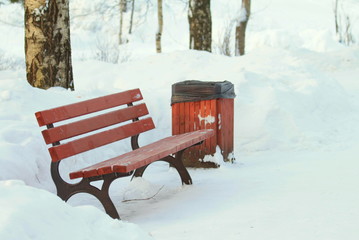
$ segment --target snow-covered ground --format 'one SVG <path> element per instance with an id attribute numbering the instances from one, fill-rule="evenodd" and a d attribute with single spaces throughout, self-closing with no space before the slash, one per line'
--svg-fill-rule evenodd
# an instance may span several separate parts
<path id="1" fill-rule="evenodd" d="M 188 42 L 186 7 L 183 0 L 164 1 L 165 26 L 163 36 L 163 54 L 155 54 L 156 1 L 137 0 L 134 29 L 128 44 L 117 49 L 118 16 L 115 8 L 111 8 L 117 1 L 93 1 L 71 0 L 73 63 L 76 91 L 72 92 L 57 88 L 46 91 L 30 87 L 25 78 L 23 40 L 23 18 L 21 6 L 0 0 L 0 240 L 34 239 L 99 239 L 112 238 L 172 240 L 181 239 L 269 239 L 312 239 L 355 240 L 359 238 L 357 226 L 359 219 L 359 177 L 357 173 L 359 166 L 359 47 L 355 44 L 349 47 L 338 44 L 334 31 L 333 1 L 257 0 L 252 2 L 252 14 L 247 33 L 247 54 L 242 57 L 228 57 L 216 54 L 187 50 Z M 49 172 L 50 159 L 34 115 L 36 111 L 128 89 L 140 87 L 157 128 L 140 136 L 140 144 L 144 145 L 171 134 L 171 84 L 189 79 L 218 81 L 229 80 L 235 85 L 235 164 L 223 164 L 217 169 L 190 169 L 194 185 L 181 187 L 178 175 L 165 164 L 157 163 L 149 168 L 144 177 L 131 182 L 126 178 L 116 181 L 111 188 L 111 194 L 123 221 L 113 220 L 103 213 L 101 205 L 92 196 L 81 194 L 64 203 L 57 196 Z M 218 47 L 219 40 L 225 29 L 239 11 L 239 0 L 212 0 L 214 50 Z M 70 171 L 104 158 L 129 149 L 128 143 L 117 143 L 98 151 L 68 160 L 60 167 L 64 177 Z M 359 41 L 359 2 L 355 0 L 341 0 L 341 15 L 351 16 L 353 37 Z M 131 201 L 151 197 L 148 201 Z M 218 161 L 221 157 L 217 154 L 213 157 Z"/>

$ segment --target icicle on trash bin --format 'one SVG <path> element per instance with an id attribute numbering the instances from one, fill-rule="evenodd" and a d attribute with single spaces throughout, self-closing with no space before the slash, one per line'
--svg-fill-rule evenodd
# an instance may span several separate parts
<path id="1" fill-rule="evenodd" d="M 235 96 L 234 89 L 234 85 L 228 81 L 215 82 L 209 81 L 186 80 L 188 81 L 179 82 L 172 85 L 172 95 L 171 99 L 172 113 L 172 134 L 175 135 L 201 129 L 215 129 L 215 134 L 212 138 L 208 139 L 202 144 L 191 148 L 185 151 L 183 159 L 186 167 L 199 167 L 208 168 L 219 167 L 220 162 L 203 161 L 207 155 L 214 155 L 218 146 L 224 161 L 234 162 L 233 148 L 234 134 L 234 100 Z"/>

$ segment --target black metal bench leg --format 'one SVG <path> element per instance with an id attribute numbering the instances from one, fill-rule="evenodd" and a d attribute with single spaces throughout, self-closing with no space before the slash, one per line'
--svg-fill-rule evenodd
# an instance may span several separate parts
<path id="1" fill-rule="evenodd" d="M 87 193 L 92 195 L 98 199 L 103 206 L 105 210 L 106 213 L 111 217 L 115 219 L 120 219 L 119 215 L 109 195 L 109 186 L 110 184 L 114 179 L 107 180 L 105 179 L 102 186 L 101 190 L 91 185 L 90 184 L 90 180 L 89 182 L 87 179 L 79 183 L 78 185 L 71 185 L 69 184 L 67 189 L 67 193 L 66 195 L 57 193 L 59 197 L 66 201 L 72 196 L 78 193 Z"/>
<path id="2" fill-rule="evenodd" d="M 171 166 L 175 167 L 179 174 L 181 178 L 182 182 L 182 184 L 190 185 L 192 184 L 192 180 L 190 175 L 188 171 L 184 165 L 182 160 L 183 156 L 184 150 L 178 151 L 175 155 L 174 161 L 171 162 Z"/>
<path id="3" fill-rule="evenodd" d="M 119 219 L 120 221 L 120 217 L 117 210 L 116 209 L 112 201 L 109 196 L 105 196 L 107 197 L 102 197 L 101 200 L 99 199 L 102 204 L 104 208 L 106 213 L 111 217 L 115 219 Z"/>
<path id="4" fill-rule="evenodd" d="M 109 195 L 109 189 L 110 185 L 116 178 L 117 177 L 109 176 L 104 176 L 104 181 L 100 192 L 99 190 L 96 195 L 94 194 L 96 196 L 103 206 L 107 214 L 111 217 L 115 219 L 120 219 L 120 217 Z"/>
<path id="5" fill-rule="evenodd" d="M 120 219 L 120 217 L 109 195 L 108 189 L 105 189 L 103 188 L 100 190 L 96 188 L 92 189 L 94 190 L 86 191 L 82 191 L 88 193 L 96 197 L 100 202 L 104 208 L 106 213 L 111 217 L 115 219 Z"/>
<path id="6" fill-rule="evenodd" d="M 103 181 L 103 183 L 101 189 L 96 188 L 89 183 L 92 182 L 88 179 L 84 179 L 83 183 L 82 181 L 80 186 L 78 186 L 78 190 L 74 192 L 73 193 L 73 194 L 81 192 L 87 193 L 92 195 L 98 199 L 104 208 L 106 213 L 111 217 L 115 219 L 120 219 L 120 217 L 114 205 L 112 200 L 109 195 L 109 188 L 111 183 L 117 178 L 112 175 L 107 175 L 109 176 L 104 176 Z"/>
<path id="7" fill-rule="evenodd" d="M 180 176 L 182 183 L 183 184 L 190 185 L 192 184 L 192 180 L 189 173 L 183 163 L 182 159 L 184 150 L 181 150 L 175 154 L 175 157 L 169 156 L 159 160 L 160 161 L 165 161 L 169 163 L 171 167 L 173 167 L 176 169 Z M 135 177 L 142 177 L 143 174 L 146 169 L 149 165 L 146 165 L 146 166 L 136 169 L 132 177 L 132 179 Z"/>
<path id="8" fill-rule="evenodd" d="M 144 166 L 140 168 L 136 169 L 133 175 L 131 180 L 135 177 L 142 177 L 143 174 L 146 169 L 149 165 L 145 165 L 147 166 Z"/>
<path id="9" fill-rule="evenodd" d="M 60 175 L 58 170 L 59 162 L 51 163 L 51 173 L 57 189 L 57 194 L 62 200 L 66 201 L 72 196 L 78 193 L 87 193 L 92 195 L 100 201 L 104 208 L 107 214 L 113 218 L 120 219 L 119 215 L 109 195 L 109 189 L 110 185 L 113 181 L 119 177 L 115 175 L 107 175 L 103 176 L 103 183 L 101 189 L 91 185 L 91 180 L 87 178 L 83 179 L 79 183 L 73 184 L 68 183 L 63 180 Z M 127 174 L 123 176 L 128 176 Z"/>

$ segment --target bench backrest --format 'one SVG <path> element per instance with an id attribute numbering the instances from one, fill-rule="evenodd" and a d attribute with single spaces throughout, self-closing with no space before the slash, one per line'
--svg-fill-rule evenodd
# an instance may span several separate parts
<path id="1" fill-rule="evenodd" d="M 108 144 L 126 138 L 135 136 L 141 133 L 155 128 L 152 118 L 148 117 L 140 120 L 138 118 L 148 115 L 148 109 L 144 103 L 133 105 L 133 103 L 143 99 L 142 95 L 139 89 L 135 89 L 118 93 L 92 99 L 35 113 L 39 126 L 47 126 L 48 129 L 42 131 L 45 142 L 53 145 L 49 150 L 53 163 L 68 157 Z M 69 119 L 74 120 L 55 127 L 53 124 Z M 99 113 L 96 115 L 90 114 L 113 108 L 111 112 Z M 60 144 L 61 140 L 67 140 L 66 143 Z M 81 119 L 73 119 L 81 116 Z M 97 130 L 104 129 L 101 131 Z M 84 136 L 80 135 L 87 134 Z"/>

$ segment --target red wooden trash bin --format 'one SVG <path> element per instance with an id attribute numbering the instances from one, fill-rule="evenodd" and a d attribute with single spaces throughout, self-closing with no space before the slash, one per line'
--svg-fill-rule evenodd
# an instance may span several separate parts
<path id="1" fill-rule="evenodd" d="M 215 154 L 218 146 L 223 157 L 223 161 L 234 161 L 233 149 L 234 129 L 234 100 L 235 96 L 233 84 L 227 81 L 219 82 L 214 82 L 190 80 L 181 82 L 172 85 L 172 97 L 171 101 L 172 109 L 172 134 L 174 135 L 201 129 L 208 129 L 210 128 L 215 130 L 215 134 L 212 138 L 208 139 L 201 145 L 191 148 L 184 153 L 184 164 L 188 167 L 219 167 L 218 163 L 203 161 L 205 156 Z"/>

